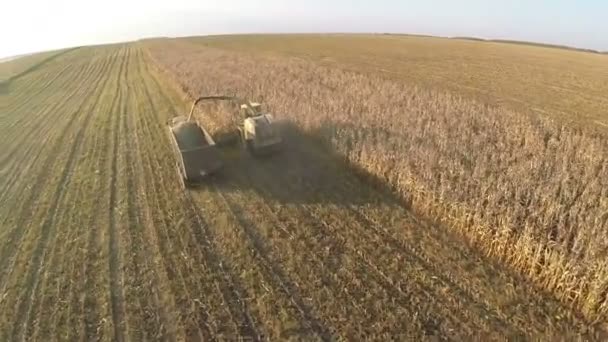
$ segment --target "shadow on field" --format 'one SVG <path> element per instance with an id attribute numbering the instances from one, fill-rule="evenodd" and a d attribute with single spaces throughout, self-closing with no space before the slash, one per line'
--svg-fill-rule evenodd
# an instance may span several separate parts
<path id="1" fill-rule="evenodd" d="M 13 81 L 25 76 L 42 68 L 47 64 L 60 57 L 81 48 L 79 47 L 72 47 L 74 48 L 69 48 L 51 55 L 44 59 L 39 61 L 28 68 L 15 75 L 11 76 L 8 81 Z"/>
<path id="2" fill-rule="evenodd" d="M 0 95 L 8 94 L 10 89 L 10 84 L 9 80 L 0 80 Z"/>
<path id="3" fill-rule="evenodd" d="M 272 199 L 282 203 L 303 204 L 317 204 L 330 203 L 338 205 L 363 204 L 369 203 L 372 199 L 365 187 L 387 194 L 392 193 L 386 184 L 367 172 L 347 163 L 341 155 L 321 143 L 321 132 L 306 133 L 291 122 L 282 122 L 280 128 L 284 143 L 281 150 L 277 153 L 268 156 L 254 157 L 236 147 L 222 150 L 225 162 L 225 168 L 212 182 L 222 191 L 228 192 L 239 191 L 255 191 L 259 196 Z M 345 182 L 352 191 L 344 192 Z M 392 196 L 381 196 L 391 201 Z M 373 196 L 376 204 L 378 196 Z"/>

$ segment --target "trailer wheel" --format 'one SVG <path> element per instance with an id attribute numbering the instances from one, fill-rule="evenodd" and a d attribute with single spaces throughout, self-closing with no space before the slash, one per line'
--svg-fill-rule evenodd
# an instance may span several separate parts
<path id="1" fill-rule="evenodd" d="M 250 155 L 251 155 L 257 158 L 258 154 L 255 148 L 252 140 L 247 140 L 245 144 L 246 149 Z"/>

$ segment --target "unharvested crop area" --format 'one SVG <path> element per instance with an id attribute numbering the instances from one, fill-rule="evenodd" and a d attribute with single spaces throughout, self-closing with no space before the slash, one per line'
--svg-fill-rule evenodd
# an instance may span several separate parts
<path id="1" fill-rule="evenodd" d="M 505 107 L 525 113 L 549 115 L 563 120 L 608 128 L 608 56 L 556 48 L 547 48 L 529 45 L 397 35 L 245 35 L 239 36 L 194 37 L 183 40 L 197 44 L 239 51 L 281 54 L 315 62 L 323 65 L 402 81 L 422 87 L 444 90 L 486 103 Z"/>
<path id="2" fill-rule="evenodd" d="M 380 183 L 388 184 L 417 213 L 437 222 L 441 222 L 463 235 L 485 254 L 510 266 L 544 289 L 596 322 L 605 322 L 608 314 L 608 266 L 606 262 L 607 240 L 602 238 L 608 234 L 608 139 L 604 131 L 590 127 L 569 126 L 542 116 L 532 116 L 443 92 L 420 88 L 409 83 L 370 74 L 364 66 L 364 72 L 352 72 L 301 59 L 270 54 L 210 48 L 190 41 L 159 41 L 150 44 L 151 54 L 182 86 L 185 92 L 191 94 L 231 91 L 248 97 L 263 99 L 272 109 L 297 123 L 305 131 Z M 554 49 L 547 49 L 548 59 Z M 385 69 L 394 63 L 384 62 Z M 266 37 L 252 40 L 264 42 Z M 516 86 L 513 91 L 524 91 Z M 311 54 L 320 53 L 313 48 Z"/>
<path id="3" fill-rule="evenodd" d="M 281 59 L 268 60 L 163 41 L 156 43 L 84 47 L 61 54 L 13 80 L 0 99 L 0 340 L 199 340 L 248 338 L 254 340 L 271 340 L 450 339 L 599 338 L 600 331 L 559 302 L 537 290 L 525 279 L 512 274 L 484 257 L 453 232 L 415 214 L 384 185 L 385 177 L 404 194 L 382 158 L 388 157 L 374 139 L 403 144 L 413 144 L 434 156 L 443 142 L 437 134 L 447 124 L 445 116 L 418 115 L 411 125 L 428 123 L 427 136 L 413 135 L 401 125 L 385 129 L 399 115 L 410 119 L 409 113 L 375 101 L 374 93 L 391 95 L 389 88 L 373 93 L 360 85 L 371 81 L 365 77 Z M 255 159 L 230 147 L 222 152 L 227 163 L 224 173 L 198 189 L 182 192 L 175 174 L 175 162 L 164 127 L 166 119 L 187 110 L 181 94 L 167 76 L 178 78 L 192 93 L 230 90 L 267 101 L 277 115 L 290 120 L 284 125 L 285 151 L 271 158 Z M 422 101 L 435 100 L 432 111 L 470 109 L 468 102 L 421 92 L 406 93 L 412 107 L 422 111 Z M 343 111 L 359 119 L 342 121 L 320 126 L 319 122 Z M 386 111 L 381 128 L 370 124 L 370 113 Z M 392 156 L 394 171 L 402 167 L 403 150 L 397 148 Z M 444 177 L 443 163 L 435 163 L 434 177 Z M 408 196 L 410 203 L 418 205 L 425 192 Z M 363 144 L 370 144 L 355 161 L 351 154 Z M 427 161 L 422 158 L 415 163 L 426 173 Z M 174 74 L 158 73 L 159 64 Z M 343 157 L 361 168 L 356 173 Z M 366 102 L 351 101 L 355 92 Z M 436 217 L 445 217 L 438 203 Z M 394 93 L 401 94 L 403 87 L 395 85 Z M 346 81 L 351 87 L 338 90 Z"/>

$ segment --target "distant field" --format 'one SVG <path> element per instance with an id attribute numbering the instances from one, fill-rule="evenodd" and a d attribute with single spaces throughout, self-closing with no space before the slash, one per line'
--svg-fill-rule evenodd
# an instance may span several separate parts
<path id="1" fill-rule="evenodd" d="M 365 73 L 380 74 L 432 89 L 443 89 L 477 99 L 487 103 L 504 105 L 519 111 L 532 112 L 595 125 L 608 125 L 608 56 L 599 54 L 530 45 L 427 37 L 387 35 L 244 35 L 238 36 L 187 37 L 188 41 L 216 47 L 263 53 L 279 53 L 316 61 L 324 64 Z"/>
<path id="2" fill-rule="evenodd" d="M 582 52 L 596 53 L 597 54 L 602 52 L 597 50 L 580 48 L 573 47 L 564 45 L 560 45 L 543 43 L 528 41 L 509 40 L 503 39 L 486 39 L 474 37 L 461 36 L 459 37 L 450 37 L 450 39 L 465 40 L 469 40 L 482 42 L 499 43 L 513 44 L 520 45 L 534 46 L 544 48 L 552 48 L 566 50 Z"/>
<path id="3" fill-rule="evenodd" d="M 25 71 L 43 61 L 56 55 L 61 53 L 63 51 L 50 51 L 38 53 L 22 56 L 11 57 L 3 59 L 0 59 L 0 80 L 8 79 Z"/>
<path id="4" fill-rule="evenodd" d="M 20 56 L 12 56 L 14 57 L 10 57 L 0 58 L 0 63 L 3 63 L 8 62 L 15 59 L 22 57 Z"/>

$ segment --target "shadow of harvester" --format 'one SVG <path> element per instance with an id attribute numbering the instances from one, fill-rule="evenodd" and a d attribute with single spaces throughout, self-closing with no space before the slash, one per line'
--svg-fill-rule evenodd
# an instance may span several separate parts
<path id="1" fill-rule="evenodd" d="M 10 89 L 10 81 L 8 80 L 0 80 L 0 95 L 8 94 Z"/>
<path id="2" fill-rule="evenodd" d="M 376 177 L 347 163 L 342 156 L 321 142 L 321 131 L 305 132 L 292 122 L 280 122 L 279 127 L 283 140 L 283 146 L 279 152 L 268 156 L 254 157 L 237 147 L 221 148 L 226 165 L 215 178 L 209 180 L 222 192 L 253 191 L 259 196 L 288 204 L 317 204 L 330 203 L 338 205 L 360 205 L 372 202 L 377 204 L 378 198 L 384 198 L 394 204 L 396 200 L 391 196 L 370 196 L 370 190 L 379 191 L 385 194 L 390 194 L 390 189 Z"/>

